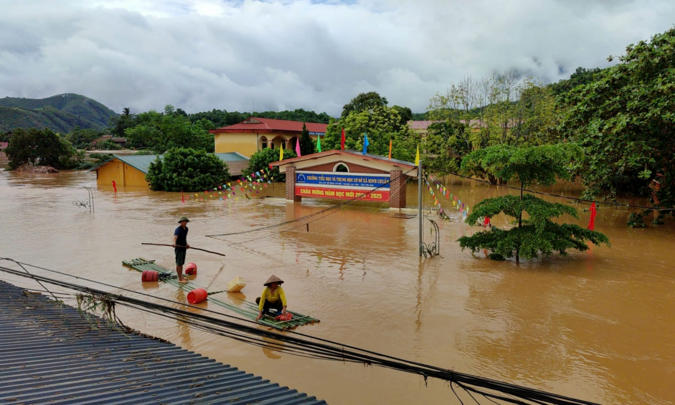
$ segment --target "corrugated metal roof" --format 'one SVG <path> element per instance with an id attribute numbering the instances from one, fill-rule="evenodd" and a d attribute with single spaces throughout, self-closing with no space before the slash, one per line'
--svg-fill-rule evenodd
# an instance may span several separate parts
<path id="1" fill-rule="evenodd" d="M 243 122 L 225 127 L 210 131 L 212 133 L 226 133 L 249 132 L 269 133 L 277 131 L 302 133 L 303 124 L 305 124 L 307 129 L 310 133 L 320 133 L 322 134 L 326 132 L 327 124 L 296 121 L 272 119 L 265 118 L 251 117 Z"/>
<path id="2" fill-rule="evenodd" d="M 326 402 L 269 381 L 168 343 L 131 333 L 123 333 L 106 329 L 94 330 L 72 307 L 61 307 L 42 296 L 25 295 L 21 289 L 0 280 L 0 296 L 4 297 L 0 311 L 0 404 L 50 403 L 55 404 L 98 404 L 102 403 L 131 404 L 325 404 Z"/>

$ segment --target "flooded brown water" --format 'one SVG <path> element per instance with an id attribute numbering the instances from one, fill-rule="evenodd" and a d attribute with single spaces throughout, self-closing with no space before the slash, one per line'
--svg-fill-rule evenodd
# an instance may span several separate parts
<path id="1" fill-rule="evenodd" d="M 360 204 L 340 210 L 304 228 L 287 232 L 267 231 L 217 240 L 204 235 L 247 230 L 307 215 L 334 203 L 318 200 L 294 204 L 279 199 L 180 201 L 180 194 L 120 188 L 116 196 L 110 188 L 95 186 L 95 174 L 78 172 L 52 175 L 31 175 L 0 172 L 0 255 L 184 302 L 185 294 L 166 284 L 141 285 L 140 274 L 122 267 L 121 261 L 137 257 L 153 258 L 169 269 L 174 263 L 170 248 L 140 246 L 142 242 L 170 243 L 178 216 L 190 216 L 190 245 L 227 253 L 226 259 L 190 250 L 187 260 L 196 262 L 200 268 L 195 283 L 220 291 L 235 275 L 247 279 L 246 298 L 253 301 L 271 273 L 282 278 L 291 309 L 320 318 L 322 323 L 298 328 L 300 332 L 455 370 L 608 404 L 666 404 L 675 402 L 675 265 L 675 224 L 669 219 L 665 226 L 631 230 L 624 225 L 629 211 L 600 207 L 595 227 L 609 236 L 613 247 L 593 247 L 591 251 L 521 263 L 495 262 L 459 249 L 456 238 L 480 230 L 462 223 L 456 211 L 450 210 L 453 222 L 439 221 L 441 229 L 441 256 L 421 261 L 417 255 L 417 219 L 396 218 L 377 204 Z M 431 379 L 426 387 L 422 378 L 389 370 L 300 358 L 247 345 L 139 313 L 120 310 L 120 316 L 131 327 L 170 340 L 178 345 L 337 404 L 456 403 L 448 384 Z M 448 188 L 470 207 L 483 198 L 503 192 L 477 183 L 447 182 Z M 73 205 L 74 200 L 86 200 L 85 184 L 95 188 L 95 215 Z M 417 189 L 411 184 L 408 193 L 410 202 L 415 203 Z M 17 285 L 34 287 L 24 279 L 10 279 Z M 580 212 L 580 226 L 588 224 L 588 214 Z M 271 194 L 281 196 L 283 188 L 277 184 Z M 572 196 L 579 190 L 559 188 Z M 495 218 L 494 223 L 503 227 L 505 219 Z M 444 207 L 451 207 L 447 200 L 440 199 Z"/>

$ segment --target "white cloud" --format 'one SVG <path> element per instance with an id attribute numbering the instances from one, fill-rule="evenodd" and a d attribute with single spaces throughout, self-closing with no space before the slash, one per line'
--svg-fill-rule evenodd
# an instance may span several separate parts
<path id="1" fill-rule="evenodd" d="M 378 91 L 393 104 L 406 105 L 417 111 L 424 111 L 431 96 L 467 75 L 479 77 L 496 70 L 515 68 L 549 81 L 567 77 L 578 67 L 605 66 L 607 55 L 623 53 L 625 46 L 671 28 L 675 2 L 668 0 L 527 0 L 495 1 L 433 0 L 424 1 L 366 0 L 354 3 L 296 1 L 132 0 L 0 1 L 0 96 L 44 97 L 65 92 L 84 94 L 120 111 L 125 106 L 137 112 L 172 104 L 191 112 L 220 108 L 250 112 L 254 101 L 256 110 L 302 108 L 339 115 L 342 105 L 361 91 Z"/>

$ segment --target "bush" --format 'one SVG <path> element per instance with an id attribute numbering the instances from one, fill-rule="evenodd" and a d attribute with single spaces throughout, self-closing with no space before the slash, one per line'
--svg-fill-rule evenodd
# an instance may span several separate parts
<path id="1" fill-rule="evenodd" d="M 279 161 L 280 154 L 279 149 L 266 148 L 257 152 L 250 157 L 248 168 L 243 171 L 243 175 L 247 176 L 254 172 L 262 170 L 262 169 L 269 170 L 269 164 L 275 162 Z M 285 181 L 285 175 L 281 174 L 276 166 L 273 170 L 269 171 L 271 175 L 272 180 L 281 182 Z M 289 150 L 284 150 L 284 159 L 288 159 L 297 157 L 296 152 Z"/>
<path id="2" fill-rule="evenodd" d="M 196 150 L 188 148 L 175 148 L 169 150 L 163 155 L 163 159 L 159 157 L 151 163 L 146 178 L 152 190 L 158 191 L 191 192 L 208 190 L 218 185 L 222 185 L 230 179 L 227 165 L 216 156 L 212 154 L 208 154 L 203 150 Z"/>

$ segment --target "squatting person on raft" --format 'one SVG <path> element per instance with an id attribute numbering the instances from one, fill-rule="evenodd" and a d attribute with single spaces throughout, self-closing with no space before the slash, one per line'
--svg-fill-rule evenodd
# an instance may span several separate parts
<path id="1" fill-rule="evenodd" d="M 284 291 L 280 285 L 285 282 L 274 275 L 272 275 L 264 284 L 265 287 L 260 297 L 256 298 L 256 302 L 259 306 L 259 313 L 255 321 L 262 319 L 263 315 L 270 315 L 270 309 L 276 309 L 276 317 L 281 315 L 286 316 L 287 300 Z"/>

